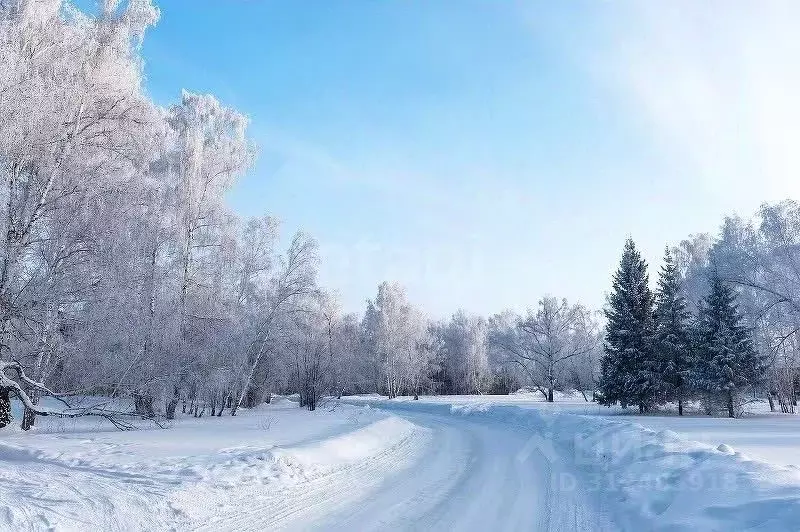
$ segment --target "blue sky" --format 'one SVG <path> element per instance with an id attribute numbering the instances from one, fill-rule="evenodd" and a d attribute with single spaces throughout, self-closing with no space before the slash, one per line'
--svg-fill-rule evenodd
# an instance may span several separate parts
<path id="1" fill-rule="evenodd" d="M 145 38 L 147 88 L 160 104 L 177 101 L 181 89 L 210 93 L 251 117 L 251 133 L 260 150 L 256 165 L 230 192 L 230 202 L 241 215 L 274 214 L 288 233 L 301 228 L 318 238 L 323 255 L 321 283 L 337 292 L 345 310 L 358 312 L 383 279 L 405 284 L 411 299 L 436 317 L 462 308 L 481 313 L 533 306 L 541 295 L 553 294 L 600 308 L 626 236 L 631 235 L 645 252 L 655 273 L 666 243 L 673 244 L 693 232 L 716 230 L 724 213 L 751 213 L 763 201 L 795 195 L 800 158 L 794 145 L 800 136 L 800 109 L 793 96 L 800 87 L 796 7 L 790 2 L 506 2 L 455 0 L 416 2 L 220 0 L 161 0 L 161 22 Z"/>

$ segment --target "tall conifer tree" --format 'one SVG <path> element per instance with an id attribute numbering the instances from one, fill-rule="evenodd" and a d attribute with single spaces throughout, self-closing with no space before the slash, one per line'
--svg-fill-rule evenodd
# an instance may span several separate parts
<path id="1" fill-rule="evenodd" d="M 690 344 L 690 318 L 685 299 L 682 294 L 680 274 L 673 256 L 667 248 L 665 252 L 664 263 L 661 268 L 655 298 L 656 303 L 655 316 L 655 333 L 654 346 L 659 367 L 663 394 L 666 399 L 677 401 L 679 415 L 683 415 L 683 408 L 687 393 L 687 383 L 690 360 L 689 356 Z"/>
<path id="2" fill-rule="evenodd" d="M 605 311 L 607 326 L 604 349 L 605 353 L 601 361 L 600 398 L 601 404 L 611 405 L 618 401 L 623 407 L 638 405 L 641 412 L 647 411 L 656 401 L 659 380 L 657 375 L 658 369 L 653 353 L 654 318 L 653 311 L 653 296 L 648 285 L 647 266 L 630 237 L 626 242 L 619 268 L 613 278 L 613 287 Z"/>
<path id="3" fill-rule="evenodd" d="M 766 357 L 759 355 L 753 346 L 751 331 L 742 324 L 741 315 L 736 304 L 734 291 L 717 276 L 711 278 L 711 290 L 701 307 L 697 321 L 695 355 L 692 371 L 692 383 L 697 389 L 706 393 L 710 399 L 721 399 L 730 417 L 735 417 L 740 394 L 743 389 L 757 385 L 763 378 L 766 365 Z"/>

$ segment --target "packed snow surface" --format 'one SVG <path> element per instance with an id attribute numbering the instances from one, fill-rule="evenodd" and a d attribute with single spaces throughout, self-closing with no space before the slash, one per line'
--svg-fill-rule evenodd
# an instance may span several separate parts
<path id="1" fill-rule="evenodd" d="M 795 416 L 755 416 L 741 420 L 621 415 L 569 396 L 554 404 L 544 404 L 527 394 L 503 397 L 446 397 L 388 400 L 373 396 L 329 401 L 316 412 L 307 412 L 285 398 L 229 418 L 180 418 L 167 429 L 151 428 L 122 432 L 89 420 L 42 420 L 31 433 L 5 430 L 0 436 L 0 530 L 421 530 L 800 530 L 800 472 L 788 449 L 800 450 L 796 437 L 800 426 Z M 748 426 L 759 427 L 748 439 Z M 749 450 L 761 453 L 754 460 Z"/>

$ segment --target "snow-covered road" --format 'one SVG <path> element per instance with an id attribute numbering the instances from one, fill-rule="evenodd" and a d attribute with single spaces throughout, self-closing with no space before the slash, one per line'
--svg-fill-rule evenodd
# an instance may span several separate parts
<path id="1" fill-rule="evenodd" d="M 551 479 L 558 479 L 559 462 L 552 463 L 538 448 L 530 446 L 530 433 L 522 427 L 501 425 L 435 413 L 405 411 L 394 413 L 416 426 L 408 438 L 362 463 L 355 464 L 274 495 L 255 506 L 249 503 L 232 517 L 222 516 L 205 526 L 204 530 L 320 529 L 329 530 L 616 530 L 598 507 L 578 490 L 559 489 L 551 484 Z"/>
<path id="2" fill-rule="evenodd" d="M 564 471 L 563 464 L 546 457 L 531 438 L 531 433 L 522 427 L 433 413 L 405 411 L 395 413 L 429 431 L 431 443 L 419 461 L 409 468 L 388 477 L 366 504 L 358 504 L 330 516 L 320 523 L 324 528 L 377 530 L 386 527 L 393 529 L 458 530 L 614 530 L 609 520 L 592 501 L 576 490 L 559 490 L 557 480 Z"/>

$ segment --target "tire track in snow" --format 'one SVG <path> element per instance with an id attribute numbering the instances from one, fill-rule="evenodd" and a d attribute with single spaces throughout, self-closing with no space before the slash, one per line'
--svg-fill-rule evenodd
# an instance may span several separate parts
<path id="1" fill-rule="evenodd" d="M 275 493 L 269 493 L 271 486 L 265 483 L 246 486 L 227 494 L 228 504 L 220 510 L 212 520 L 199 526 L 190 527 L 191 530 L 206 531 L 278 530 L 301 526 L 319 516 L 325 516 L 335 509 L 361 499 L 380 487 L 389 472 L 399 471 L 415 463 L 431 444 L 431 434 L 425 429 L 416 427 L 393 444 L 359 462 L 317 475 L 303 482 L 280 488 Z"/>

